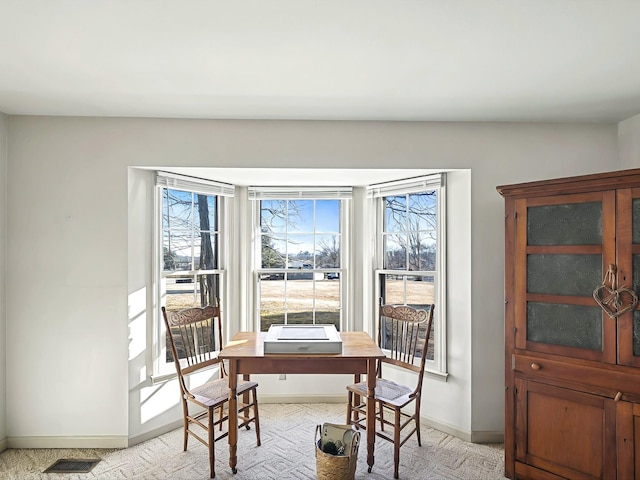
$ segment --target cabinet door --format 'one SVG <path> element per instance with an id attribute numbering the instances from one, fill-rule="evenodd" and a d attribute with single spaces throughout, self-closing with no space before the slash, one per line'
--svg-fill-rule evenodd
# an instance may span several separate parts
<path id="1" fill-rule="evenodd" d="M 619 189 L 617 196 L 618 220 L 617 230 L 618 242 L 618 278 L 619 288 L 628 287 L 640 296 L 640 189 Z M 640 305 L 633 310 L 618 316 L 618 363 L 633 366 L 640 367 Z"/>
<path id="2" fill-rule="evenodd" d="M 615 402 L 611 399 L 524 379 L 516 379 L 516 462 L 516 472 L 522 472 L 522 477 L 533 478 L 553 478 L 547 472 L 562 478 L 585 480 L 616 478 L 616 436 L 615 431 L 616 413 Z"/>
<path id="3" fill-rule="evenodd" d="M 617 416 L 616 423 L 617 448 L 618 452 L 618 479 L 631 479 L 640 480 L 640 404 L 635 404 L 628 402 L 617 402 L 616 407 L 616 412 Z"/>
<path id="4" fill-rule="evenodd" d="M 530 350 L 612 363 L 616 363 L 616 321 L 606 316 L 593 297 L 593 290 L 601 285 L 609 264 L 615 264 L 616 247 L 615 242 L 615 191 L 552 196 L 515 200 L 516 223 L 514 292 L 515 348 Z"/>

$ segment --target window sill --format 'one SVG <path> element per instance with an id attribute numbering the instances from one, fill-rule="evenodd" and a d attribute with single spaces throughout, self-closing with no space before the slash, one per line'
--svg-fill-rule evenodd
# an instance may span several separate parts
<path id="1" fill-rule="evenodd" d="M 434 380 L 441 381 L 446 383 L 449 375 L 448 372 L 443 372 L 432 370 L 427 370 L 425 369 L 424 373 L 424 377 L 426 377 Z"/>
<path id="2" fill-rule="evenodd" d="M 151 386 L 152 385 L 157 385 L 162 384 L 175 379 L 177 378 L 177 373 L 173 372 L 171 373 L 152 375 L 149 377 Z"/>

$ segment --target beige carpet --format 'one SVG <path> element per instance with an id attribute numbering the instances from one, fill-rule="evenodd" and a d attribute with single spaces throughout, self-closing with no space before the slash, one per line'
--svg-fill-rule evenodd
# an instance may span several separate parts
<path id="1" fill-rule="evenodd" d="M 178 429 L 128 449 L 120 450 L 86 449 L 49 449 L 7 450 L 0 454 L 0 478 L 21 480 L 38 479 L 166 479 L 203 480 L 209 478 L 207 449 L 194 439 L 190 439 L 188 451 L 182 452 L 182 430 Z M 216 480 L 316 479 L 314 438 L 316 425 L 326 422 L 344 423 L 345 406 L 337 404 L 262 404 L 260 408 L 262 447 L 255 446 L 255 432 L 242 429 L 239 433 L 238 458 L 238 473 L 234 476 L 228 466 L 228 446 L 225 439 L 216 444 Z M 484 445 L 467 443 L 439 431 L 422 426 L 422 448 L 413 437 L 401 448 L 400 479 L 504 480 L 503 471 L 504 454 L 502 445 Z M 376 442 L 375 463 L 372 473 L 367 473 L 366 445 L 361 445 L 355 479 L 384 480 L 393 479 L 393 453 L 391 444 L 380 439 Z M 59 458 L 94 458 L 103 459 L 91 472 L 82 474 L 43 474 L 44 470 Z"/>

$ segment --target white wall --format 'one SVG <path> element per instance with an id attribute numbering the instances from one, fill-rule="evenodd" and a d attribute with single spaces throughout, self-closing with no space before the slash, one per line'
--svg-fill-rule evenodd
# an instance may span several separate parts
<path id="1" fill-rule="evenodd" d="M 7 175 L 7 150 L 8 128 L 8 117 L 0 112 L 0 452 L 6 448 L 6 338 L 6 235 L 7 231 L 6 226 L 6 217 L 7 201 L 6 197 Z"/>
<path id="2" fill-rule="evenodd" d="M 144 186 L 150 178 L 130 166 L 390 168 L 470 168 L 453 179 L 449 206 L 463 213 L 450 221 L 448 322 L 450 379 L 447 383 L 426 379 L 423 412 L 426 417 L 471 437 L 500 432 L 503 427 L 503 206 L 495 185 L 617 169 L 617 130 L 615 125 L 504 124 L 364 122 L 224 121 L 10 116 L 8 198 L 25 198 L 8 206 L 7 315 L 8 359 L 21 358 L 7 369 L 7 437 L 15 445 L 84 437 L 84 442 L 121 444 L 125 437 L 141 438 L 178 418 L 176 384 L 151 387 L 146 377 L 149 366 L 147 318 L 152 304 L 148 250 L 151 219 L 127 204 L 148 204 L 151 195 Z M 290 394 L 304 393 L 319 382 L 287 383 Z M 261 383 L 261 394 L 275 393 L 282 385 L 274 381 Z M 42 406 L 43 390 L 49 400 Z"/>
<path id="3" fill-rule="evenodd" d="M 635 168 L 640 167 L 640 115 L 636 115 L 620 123 L 618 127 L 619 154 L 621 162 L 621 166 L 624 168 Z"/>

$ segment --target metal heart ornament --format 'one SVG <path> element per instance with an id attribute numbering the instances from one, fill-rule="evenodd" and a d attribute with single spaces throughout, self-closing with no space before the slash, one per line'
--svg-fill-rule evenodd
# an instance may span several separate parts
<path id="1" fill-rule="evenodd" d="M 621 315 L 629 311 L 634 309 L 638 302 L 638 298 L 634 291 L 624 286 L 614 290 L 606 285 L 601 285 L 593 291 L 593 297 L 607 315 L 612 318 L 616 318 Z"/>

